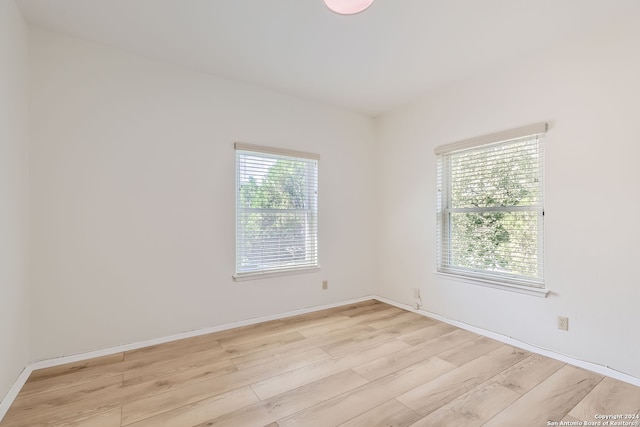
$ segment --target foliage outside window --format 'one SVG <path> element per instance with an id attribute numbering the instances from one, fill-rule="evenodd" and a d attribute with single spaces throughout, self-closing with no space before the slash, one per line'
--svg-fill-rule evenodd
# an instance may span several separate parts
<path id="1" fill-rule="evenodd" d="M 543 153 L 542 134 L 534 134 L 498 142 L 488 143 L 448 151 L 445 146 L 438 157 L 438 271 L 501 283 L 543 288 Z"/>
<path id="2" fill-rule="evenodd" d="M 268 148 L 236 144 L 236 185 L 237 189 L 236 212 L 236 279 L 268 273 L 282 273 L 318 267 L 317 220 L 317 177 L 318 159 L 316 155 Z"/>

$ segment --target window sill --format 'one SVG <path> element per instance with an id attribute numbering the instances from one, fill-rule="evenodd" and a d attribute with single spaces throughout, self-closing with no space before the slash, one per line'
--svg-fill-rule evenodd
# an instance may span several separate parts
<path id="1" fill-rule="evenodd" d="M 518 293 L 544 298 L 546 298 L 550 291 L 545 288 L 538 288 L 526 286 L 511 284 L 503 282 L 493 281 L 473 278 L 454 274 L 439 272 L 434 272 L 435 275 L 444 279 L 476 285 Z"/>
<path id="2" fill-rule="evenodd" d="M 269 278 L 285 276 L 301 274 L 313 273 L 319 271 L 321 267 L 312 267 L 308 268 L 302 268 L 298 269 L 268 272 L 238 274 L 232 276 L 234 281 L 237 282 L 253 280 L 257 280 Z"/>

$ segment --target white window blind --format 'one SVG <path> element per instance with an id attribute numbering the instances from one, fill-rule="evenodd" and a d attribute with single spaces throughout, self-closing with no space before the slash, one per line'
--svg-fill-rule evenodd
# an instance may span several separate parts
<path id="1" fill-rule="evenodd" d="M 543 245 L 543 166 L 544 162 L 543 137 L 547 127 L 545 123 L 435 148 L 438 155 L 438 223 L 437 227 L 438 243 L 438 271 L 471 278 L 506 284 L 540 288 L 544 288 Z"/>
<path id="2" fill-rule="evenodd" d="M 317 228 L 318 164 L 319 156 L 314 154 L 236 143 L 236 276 L 236 280 L 243 278 L 267 274 L 293 272 L 318 267 L 318 235 Z"/>

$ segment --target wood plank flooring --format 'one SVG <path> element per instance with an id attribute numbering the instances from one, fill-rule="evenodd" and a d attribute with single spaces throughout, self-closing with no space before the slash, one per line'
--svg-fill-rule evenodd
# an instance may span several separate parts
<path id="1" fill-rule="evenodd" d="M 547 426 L 570 422 L 596 422 L 595 414 L 640 415 L 640 388 L 534 354 L 374 300 L 272 321 L 33 372 L 0 426 L 151 427 L 231 426 L 236 427 L 340 426 L 344 427 L 401 426 Z"/>

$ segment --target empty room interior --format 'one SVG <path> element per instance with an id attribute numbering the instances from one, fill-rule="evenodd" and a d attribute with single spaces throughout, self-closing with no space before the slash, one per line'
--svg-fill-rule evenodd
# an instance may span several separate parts
<path id="1" fill-rule="evenodd" d="M 0 0 L 0 426 L 106 427 L 181 426 L 463 426 L 640 425 L 640 219 L 640 3 L 636 0 L 443 1 L 431 0 Z"/>

